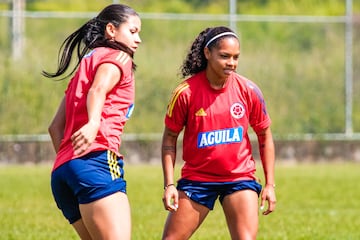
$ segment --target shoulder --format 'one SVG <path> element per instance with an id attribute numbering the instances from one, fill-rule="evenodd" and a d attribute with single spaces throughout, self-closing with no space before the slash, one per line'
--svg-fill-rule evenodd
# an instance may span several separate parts
<path id="1" fill-rule="evenodd" d="M 171 102 L 176 102 L 179 97 L 184 95 L 188 95 L 187 92 L 188 94 L 190 90 L 190 86 L 188 81 L 186 80 L 177 85 L 177 87 L 172 91 L 172 95 L 170 101 Z"/>
<path id="2" fill-rule="evenodd" d="M 173 90 L 171 99 L 174 101 L 175 101 L 179 98 L 186 98 L 191 96 L 192 92 L 197 90 L 202 89 L 202 87 L 198 85 L 201 84 L 205 81 L 202 80 L 204 76 L 205 78 L 205 73 L 201 73 L 198 73 L 184 80 L 179 84 L 178 83 L 177 87 Z"/>
<path id="3" fill-rule="evenodd" d="M 103 53 L 101 54 L 103 59 L 107 59 L 111 61 L 113 61 L 119 64 L 120 65 L 124 65 L 124 66 L 132 62 L 131 56 L 127 53 L 123 51 L 110 48 L 106 48 L 105 47 L 98 49 Z"/>
<path id="4" fill-rule="evenodd" d="M 244 76 L 237 73 L 234 73 L 232 76 L 236 83 L 239 84 L 246 86 L 249 86 L 249 83 L 252 83 L 252 81 Z"/>
<path id="5" fill-rule="evenodd" d="M 257 92 L 261 92 L 260 89 L 256 83 L 249 79 L 237 73 L 234 73 L 233 77 L 236 83 L 242 87 L 244 89 L 246 89 L 252 92 L 254 91 Z"/>
<path id="6" fill-rule="evenodd" d="M 94 49 L 85 57 L 91 57 L 94 65 L 98 66 L 104 63 L 111 63 L 115 65 L 120 68 L 122 72 L 131 74 L 132 68 L 132 59 L 130 55 L 123 51 L 105 47 L 99 47 Z"/>
<path id="7" fill-rule="evenodd" d="M 188 84 L 187 90 L 189 92 L 195 92 L 202 91 L 208 89 L 208 82 L 206 78 L 206 74 L 205 71 L 202 71 L 191 76 L 184 81 Z"/>
<path id="8" fill-rule="evenodd" d="M 99 61 L 113 61 L 119 64 L 124 65 L 125 65 L 132 62 L 132 60 L 130 55 L 123 51 L 105 47 L 99 47 L 92 50 L 86 55 L 85 54 L 84 58 L 91 58 L 95 59 Z"/>

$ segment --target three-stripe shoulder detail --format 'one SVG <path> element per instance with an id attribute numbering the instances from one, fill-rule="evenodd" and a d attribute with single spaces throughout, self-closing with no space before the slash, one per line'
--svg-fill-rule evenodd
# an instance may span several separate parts
<path id="1" fill-rule="evenodd" d="M 176 88 L 174 90 L 171 97 L 168 105 L 167 114 L 170 118 L 172 116 L 173 110 L 173 109 L 178 98 L 183 91 L 189 87 L 189 84 L 187 82 L 183 82 Z"/>
<path id="2" fill-rule="evenodd" d="M 122 51 L 120 51 L 120 52 L 116 58 L 115 59 L 115 60 L 120 62 L 121 64 L 126 65 L 126 63 L 130 60 L 130 56 L 126 53 Z"/>

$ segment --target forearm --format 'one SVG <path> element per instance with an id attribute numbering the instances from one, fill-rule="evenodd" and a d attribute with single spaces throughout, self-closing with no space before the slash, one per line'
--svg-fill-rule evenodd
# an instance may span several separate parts
<path id="1" fill-rule="evenodd" d="M 275 169 L 275 148 L 272 135 L 270 128 L 269 128 L 258 134 L 258 140 L 260 156 L 264 172 L 264 173 L 266 184 L 275 184 L 274 167 Z"/>
<path id="2" fill-rule="evenodd" d="M 101 116 L 103 107 L 105 102 L 106 94 L 106 90 L 98 87 L 96 88 L 91 88 L 88 93 L 87 97 L 87 101 L 88 121 L 91 123 L 98 125 L 100 124 Z"/>
<path id="3" fill-rule="evenodd" d="M 97 71 L 93 82 L 91 87 L 88 92 L 87 99 L 87 107 L 89 122 L 94 123 L 100 124 L 101 116 L 106 97 L 106 96 L 114 87 L 119 81 L 121 77 L 121 73 L 118 67 L 111 63 L 104 63 L 99 66 Z"/>
<path id="4" fill-rule="evenodd" d="M 51 138 L 52 143 L 55 151 L 57 153 L 60 147 L 61 141 L 63 138 L 63 131 L 57 130 L 58 131 L 52 130 L 49 128 L 49 134 Z"/>
<path id="5" fill-rule="evenodd" d="M 174 184 L 174 168 L 176 160 L 176 152 L 177 134 L 172 132 L 167 129 L 165 129 L 163 137 L 162 146 L 162 165 L 164 181 L 164 186 L 168 186 L 170 184 Z"/>
<path id="6" fill-rule="evenodd" d="M 65 96 L 62 100 L 57 112 L 48 128 L 48 131 L 52 141 L 52 143 L 56 153 L 57 153 L 60 147 L 60 145 L 64 135 L 65 121 L 66 123 L 65 116 Z"/>
<path id="7" fill-rule="evenodd" d="M 164 187 L 166 187 L 172 184 L 174 184 L 174 168 L 175 160 L 174 162 L 175 156 L 172 154 L 166 154 L 162 156 L 162 163 L 164 182 Z"/>

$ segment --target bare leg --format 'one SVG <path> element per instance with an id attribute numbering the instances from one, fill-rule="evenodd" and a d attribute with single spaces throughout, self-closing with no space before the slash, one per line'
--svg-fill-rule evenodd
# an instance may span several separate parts
<path id="1" fill-rule="evenodd" d="M 255 240 L 256 238 L 258 227 L 258 197 L 257 193 L 251 190 L 242 190 L 233 193 L 225 197 L 222 203 L 224 213 L 226 217 L 227 223 L 231 236 L 232 240 Z"/>
<path id="2" fill-rule="evenodd" d="M 130 208 L 128 200 L 127 195 L 121 192 L 118 192 L 98 200 L 91 203 L 85 204 L 80 204 L 80 211 L 82 216 L 82 220 L 92 239 L 107 240 L 113 239 L 124 240 L 130 240 L 131 236 L 131 219 Z"/>
<path id="3" fill-rule="evenodd" d="M 79 220 L 72 224 L 72 225 L 82 240 L 92 240 L 92 239 L 82 220 L 81 218 L 80 220 Z"/>
<path id="4" fill-rule="evenodd" d="M 177 211 L 169 213 L 164 229 L 163 235 L 162 239 L 171 240 L 189 239 L 191 236 L 201 224 L 207 215 L 209 211 L 207 207 L 196 203 L 187 197 L 183 191 L 179 191 L 179 206 Z"/>

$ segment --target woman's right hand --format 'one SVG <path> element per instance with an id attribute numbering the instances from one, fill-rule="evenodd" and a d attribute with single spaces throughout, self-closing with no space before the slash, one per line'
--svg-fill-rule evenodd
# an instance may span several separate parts
<path id="1" fill-rule="evenodd" d="M 79 155 L 86 151 L 88 148 L 94 141 L 96 137 L 97 133 L 99 129 L 100 123 L 98 123 L 92 120 L 89 121 L 89 122 L 82 127 L 71 136 L 72 143 L 74 150 L 75 155 Z"/>

